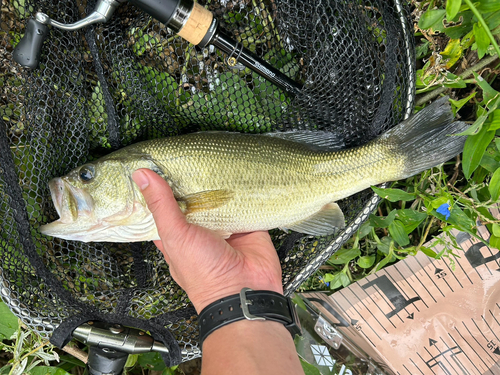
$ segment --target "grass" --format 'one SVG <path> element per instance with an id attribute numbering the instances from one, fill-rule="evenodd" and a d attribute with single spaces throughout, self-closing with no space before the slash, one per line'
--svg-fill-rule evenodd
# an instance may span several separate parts
<path id="1" fill-rule="evenodd" d="M 403 258 L 422 252 L 434 258 L 446 258 L 453 267 L 454 258 L 460 251 L 449 231 L 455 228 L 476 236 L 475 224 L 478 220 L 487 225 L 492 234 L 489 246 L 499 249 L 500 245 L 500 222 L 491 216 L 487 209 L 497 204 L 500 194 L 500 82 L 497 78 L 499 73 L 500 2 L 493 0 L 451 0 L 447 2 L 438 0 L 411 1 L 412 17 L 414 22 L 417 59 L 417 110 L 442 95 L 449 95 L 454 112 L 463 120 L 471 123 L 463 154 L 440 166 L 403 181 L 394 182 L 387 190 L 373 189 L 384 198 L 378 209 L 351 239 L 321 267 L 319 271 L 301 286 L 299 290 L 337 290 Z M 61 375 L 83 373 L 82 362 L 54 348 L 25 327 L 0 303 L 1 368 L 0 374 L 20 374 L 24 372 Z M 182 374 L 182 369 L 168 369 L 156 360 L 154 353 L 142 356 L 131 356 L 127 364 L 126 374 Z M 133 50 L 137 54 L 149 53 L 149 49 L 166 49 L 168 45 L 161 45 L 158 39 L 151 39 L 140 30 L 135 30 Z M 105 120 L 100 87 L 96 84 L 92 99 L 99 110 L 89 113 L 92 123 L 101 124 Z M 424 244 L 440 233 L 447 235 L 450 245 L 438 254 Z M 272 19 L 268 14 L 253 23 L 253 28 L 276 32 Z M 106 148 L 107 140 L 104 130 L 95 125 L 94 142 Z M 202 97 L 198 92 L 192 95 L 201 105 L 223 93 L 210 92 Z M 4 105 L 0 110 L 8 119 L 15 114 L 15 109 Z M 147 85 L 158 86 L 155 72 L 145 72 L 150 75 Z M 178 101 L 181 89 L 165 93 Z M 238 118 L 227 119 L 227 124 L 231 129 L 238 124 Z M 72 348 L 74 355 L 82 354 L 81 348 Z M 227 17 L 236 19 L 239 13 L 228 13 Z M 262 117 L 267 119 L 270 115 L 259 113 L 255 121 Z M 123 106 L 127 108 L 126 95 L 122 93 Z M 248 91 L 248 96 L 252 98 L 260 93 Z M 221 103 L 233 103 L 229 95 Z"/>

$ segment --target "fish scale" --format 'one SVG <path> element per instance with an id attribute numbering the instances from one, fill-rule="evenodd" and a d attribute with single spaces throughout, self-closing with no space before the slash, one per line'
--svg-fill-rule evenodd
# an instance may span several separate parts
<path id="1" fill-rule="evenodd" d="M 336 202 L 373 185 L 408 177 L 448 160 L 462 150 L 465 137 L 447 135 L 461 132 L 469 126 L 463 122 L 454 122 L 447 98 L 443 98 L 369 143 L 356 148 L 339 150 L 337 145 L 330 146 L 324 142 L 333 137 L 325 132 L 300 131 L 259 135 L 224 132 L 203 132 L 168 138 L 139 142 L 72 171 L 64 177 L 54 179 L 50 184 L 53 201 L 60 216 L 59 220 L 41 227 L 42 233 L 68 239 L 123 242 L 159 239 L 154 220 L 138 188 L 132 180 L 131 173 L 140 168 L 149 168 L 160 174 L 170 185 L 188 221 L 217 231 L 226 237 L 230 234 L 276 228 L 289 229 L 312 235 L 327 235 L 344 226 L 344 216 Z"/>

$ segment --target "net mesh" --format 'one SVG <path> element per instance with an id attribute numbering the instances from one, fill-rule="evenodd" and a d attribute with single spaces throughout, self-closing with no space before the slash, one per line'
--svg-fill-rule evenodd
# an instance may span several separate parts
<path id="1" fill-rule="evenodd" d="M 227 56 L 209 45 L 202 49 L 189 44 L 163 25 L 126 3 L 120 6 L 109 22 L 70 32 L 51 28 L 43 49 L 39 68 L 30 72 L 12 61 L 12 51 L 22 36 L 28 19 L 39 9 L 61 23 L 74 23 L 94 10 L 95 1 L 56 1 L 6 0 L 1 4 L 0 33 L 0 213 L 1 295 L 14 313 L 43 336 L 48 338 L 61 323 L 83 314 L 114 323 L 133 323 L 146 329 L 152 324 L 168 328 L 178 341 L 184 361 L 199 356 L 196 317 L 187 297 L 172 279 L 161 254 L 152 243 L 135 244 L 83 243 L 45 237 L 38 232 L 39 226 L 57 219 L 48 188 L 48 180 L 113 150 L 141 140 L 205 130 L 221 130 L 256 133 L 297 129 L 324 130 L 335 133 L 350 147 L 365 143 L 397 123 L 410 113 L 413 100 L 413 47 L 407 14 L 399 1 L 373 0 L 230 0 L 200 1 L 220 20 L 220 27 L 240 43 L 304 87 L 294 98 L 241 65 L 229 66 Z M 282 263 L 284 286 L 297 285 L 315 270 L 313 264 L 333 251 L 332 243 L 340 243 L 338 236 L 315 237 L 273 230 L 271 234 Z M 351 231 L 361 221 L 355 217 L 372 201 L 372 193 L 366 191 L 339 202 Z"/>

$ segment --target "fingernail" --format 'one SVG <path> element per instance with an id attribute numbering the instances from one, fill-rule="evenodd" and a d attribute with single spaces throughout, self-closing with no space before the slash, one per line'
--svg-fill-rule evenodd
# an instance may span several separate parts
<path id="1" fill-rule="evenodd" d="M 137 184 L 141 191 L 145 189 L 149 186 L 149 180 L 147 176 L 143 171 L 139 170 L 138 170 L 134 172 L 133 171 L 132 178 L 136 184 Z"/>

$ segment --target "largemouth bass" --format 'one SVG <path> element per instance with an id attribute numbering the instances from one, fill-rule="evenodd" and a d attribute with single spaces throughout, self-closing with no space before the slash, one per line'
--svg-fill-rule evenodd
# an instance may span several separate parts
<path id="1" fill-rule="evenodd" d="M 466 136 L 448 136 L 461 132 L 469 126 L 461 122 L 454 122 L 447 98 L 443 98 L 365 145 L 356 148 L 332 151 L 336 146 L 325 146 L 325 134 L 300 131 L 257 135 L 223 132 L 203 132 L 140 142 L 112 153 L 98 160 L 75 169 L 65 176 L 51 180 L 49 185 L 53 202 L 60 218 L 40 228 L 43 234 L 71 240 L 124 242 L 143 241 L 159 239 L 155 223 L 140 191 L 131 178 L 132 173 L 139 168 L 150 168 L 168 181 L 188 221 L 217 231 L 227 238 L 230 234 L 277 228 L 288 229 L 312 235 L 327 235 L 344 226 L 344 216 L 336 202 L 373 185 L 406 178 L 447 161 L 461 152 Z"/>

